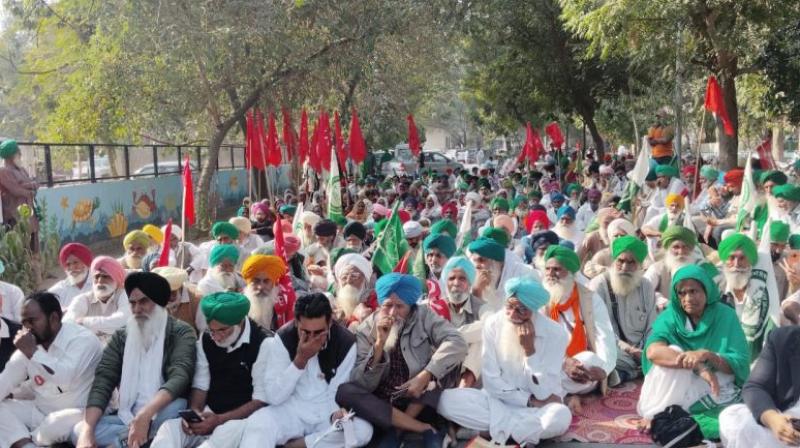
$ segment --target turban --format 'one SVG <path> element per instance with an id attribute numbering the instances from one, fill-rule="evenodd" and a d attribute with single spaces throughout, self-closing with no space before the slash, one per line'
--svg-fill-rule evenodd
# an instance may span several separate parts
<path id="1" fill-rule="evenodd" d="M 561 206 L 557 212 L 557 219 L 560 219 L 559 220 L 565 216 L 571 219 L 571 220 L 575 220 L 576 214 L 575 210 L 570 206 L 566 204 L 565 204 Z"/>
<path id="2" fill-rule="evenodd" d="M 0 158 L 5 159 L 13 158 L 12 157 L 19 152 L 19 149 L 16 140 L 8 139 L 10 140 L 4 140 L 0 145 Z"/>
<path id="3" fill-rule="evenodd" d="M 790 229 L 789 225 L 784 222 L 780 221 L 772 221 L 769 228 L 770 234 L 770 242 L 779 243 L 786 243 L 789 241 Z"/>
<path id="4" fill-rule="evenodd" d="M 423 229 L 420 223 L 416 221 L 408 221 L 403 224 L 403 229 L 404 235 L 408 238 L 414 238 L 419 237 L 422 233 Z"/>
<path id="5" fill-rule="evenodd" d="M 258 254 L 251 255 L 244 261 L 241 272 L 244 279 L 248 284 L 258 273 L 265 273 L 270 280 L 275 284 L 287 271 L 287 267 L 282 258 L 274 255 L 263 255 Z"/>
<path id="6" fill-rule="evenodd" d="M 676 203 L 682 208 L 684 207 L 684 199 L 682 195 L 674 193 L 669 193 L 666 198 L 665 203 L 668 206 L 673 205 L 671 204 Z"/>
<path id="7" fill-rule="evenodd" d="M 662 233 L 661 238 L 662 248 L 668 249 L 674 242 L 679 240 L 692 247 L 695 247 L 697 243 L 697 238 L 695 233 L 688 228 L 678 225 L 674 225 L 669 227 Z"/>
<path id="8" fill-rule="evenodd" d="M 550 245 L 544 255 L 546 261 L 552 258 L 556 259 L 561 265 L 572 273 L 576 273 L 580 268 L 580 260 L 578 256 L 574 251 L 560 245 Z"/>
<path id="9" fill-rule="evenodd" d="M 540 199 L 543 197 L 542 192 L 539 190 L 533 190 L 528 193 L 529 200 L 530 199 L 536 198 Z"/>
<path id="10" fill-rule="evenodd" d="M 345 239 L 352 235 L 363 241 L 366 237 L 367 231 L 366 227 L 361 223 L 357 221 L 352 221 L 345 226 L 343 230 L 343 235 Z"/>
<path id="11" fill-rule="evenodd" d="M 613 168 L 609 165 L 601 165 L 599 169 L 599 174 L 604 175 L 613 175 L 614 171 Z"/>
<path id="12" fill-rule="evenodd" d="M 508 212 L 510 209 L 510 205 L 507 199 L 501 197 L 497 197 L 492 200 L 489 207 L 493 210 L 495 209 L 499 209 L 504 212 Z"/>
<path id="13" fill-rule="evenodd" d="M 331 250 L 329 257 L 330 261 L 330 265 L 335 267 L 336 264 L 341 257 L 347 254 L 352 254 L 359 253 L 355 250 L 350 248 L 344 247 L 338 247 Z"/>
<path id="14" fill-rule="evenodd" d="M 281 231 L 285 234 L 291 233 L 293 230 L 292 224 L 287 220 L 276 221 L 273 225 L 273 234 L 277 234 Z M 279 225 L 280 222 L 280 227 Z"/>
<path id="15" fill-rule="evenodd" d="M 212 227 L 211 232 L 213 239 L 218 239 L 221 235 L 225 235 L 234 240 L 239 239 L 239 231 L 237 227 L 229 222 L 222 221 L 215 223 Z"/>
<path id="16" fill-rule="evenodd" d="M 124 237 L 123 242 L 123 246 L 127 251 L 133 243 L 138 243 L 146 248 L 151 245 L 151 241 L 149 235 L 144 232 L 140 230 L 135 230 L 130 232 Z"/>
<path id="17" fill-rule="evenodd" d="M 482 237 L 472 242 L 468 245 L 468 249 L 471 253 L 475 253 L 483 257 L 504 263 L 505 255 L 505 248 L 493 239 Z"/>
<path id="18" fill-rule="evenodd" d="M 151 266 L 154 262 L 158 262 L 160 258 L 160 252 L 156 251 L 147 253 L 142 259 L 141 264 L 141 270 L 145 272 L 151 272 Z"/>
<path id="19" fill-rule="evenodd" d="M 713 166 L 709 165 L 703 165 L 700 170 L 700 175 L 705 178 L 709 180 L 718 180 L 719 173 Z"/>
<path id="20" fill-rule="evenodd" d="M 386 217 L 389 215 L 390 211 L 388 208 L 380 204 L 374 204 L 372 208 L 372 212 L 379 215 L 380 216 Z"/>
<path id="21" fill-rule="evenodd" d="M 741 233 L 736 233 L 720 241 L 718 248 L 718 253 L 721 261 L 727 261 L 731 254 L 735 251 L 741 249 L 749 261 L 752 266 L 758 261 L 758 255 L 757 248 L 753 240 Z"/>
<path id="22" fill-rule="evenodd" d="M 90 275 L 93 276 L 98 272 L 102 272 L 111 277 L 118 287 L 124 282 L 126 273 L 124 268 L 122 266 L 116 259 L 106 256 L 97 256 L 92 262 L 90 268 Z"/>
<path id="23" fill-rule="evenodd" d="M 611 243 L 611 257 L 615 260 L 624 252 L 630 251 L 640 264 L 644 260 L 648 253 L 648 249 L 646 244 L 636 237 L 631 235 L 627 235 L 618 238 Z"/>
<path id="24" fill-rule="evenodd" d="M 783 199 L 788 200 L 794 202 L 800 202 L 800 187 L 792 184 L 786 184 L 777 186 L 772 189 L 772 193 L 774 197 Z"/>
<path id="25" fill-rule="evenodd" d="M 251 214 L 254 215 L 259 212 L 263 213 L 263 214 L 267 215 L 269 211 L 269 209 L 268 205 L 261 202 L 255 202 L 251 207 Z"/>
<path id="26" fill-rule="evenodd" d="M 151 224 L 146 224 L 141 230 L 146 233 L 149 237 L 157 243 L 162 245 L 164 238 L 164 234 L 161 229 L 156 226 Z"/>
<path id="27" fill-rule="evenodd" d="M 648 172 L 645 178 L 645 181 L 655 181 L 657 177 L 655 169 L 651 168 Z"/>
<path id="28" fill-rule="evenodd" d="M 239 249 L 235 245 L 227 244 L 217 244 L 211 249 L 209 257 L 209 263 L 212 268 L 222 263 L 226 259 L 231 260 L 235 265 L 238 261 L 239 255 Z"/>
<path id="29" fill-rule="evenodd" d="M 510 235 L 508 236 L 513 236 L 516 232 L 517 225 L 515 220 L 510 216 L 506 214 L 500 214 L 492 218 L 491 226 L 496 227 L 503 228 Z"/>
<path id="30" fill-rule="evenodd" d="M 322 218 L 314 212 L 309 211 L 305 211 L 301 214 L 300 219 L 301 223 L 309 225 L 313 227 L 320 222 Z"/>
<path id="31" fill-rule="evenodd" d="M 505 289 L 506 300 L 515 297 L 527 308 L 532 312 L 536 312 L 549 301 L 550 296 L 549 292 L 545 289 L 539 281 L 529 277 L 515 277 L 506 282 Z"/>
<path id="32" fill-rule="evenodd" d="M 63 246 L 59 254 L 59 262 L 62 267 L 66 266 L 67 259 L 70 255 L 74 256 L 84 264 L 90 266 L 94 257 L 92 251 L 86 246 L 80 243 L 70 243 Z"/>
<path id="33" fill-rule="evenodd" d="M 696 166 L 694 165 L 685 165 L 681 170 L 684 176 L 688 176 L 697 174 L 696 173 Z"/>
<path id="34" fill-rule="evenodd" d="M 458 207 L 456 203 L 454 202 L 449 202 L 442 205 L 442 214 L 443 216 L 448 214 L 449 213 L 454 213 L 457 215 L 458 211 Z"/>
<path id="35" fill-rule="evenodd" d="M 634 235 L 636 232 L 634 225 L 629 221 L 623 218 L 617 218 L 611 222 L 608 226 L 607 233 L 609 237 L 613 239 L 614 235 L 622 232 L 628 235 Z"/>
<path id="36" fill-rule="evenodd" d="M 519 207 L 521 205 L 525 205 L 527 208 L 527 200 L 524 196 L 520 195 L 517 195 L 511 202 L 511 207 L 515 209 Z"/>
<path id="37" fill-rule="evenodd" d="M 432 248 L 438 249 L 447 258 L 452 256 L 456 249 L 454 239 L 446 234 L 430 234 L 423 240 L 423 248 L 426 254 Z"/>
<path id="38" fill-rule="evenodd" d="M 296 236 L 292 234 L 284 234 L 284 249 L 287 256 L 294 254 L 300 249 L 301 245 L 301 240 Z"/>
<path id="39" fill-rule="evenodd" d="M 453 238 L 457 238 L 458 231 L 456 226 L 454 222 L 449 219 L 442 219 L 433 224 L 430 229 L 430 234 L 437 234 L 444 233 L 449 235 Z"/>
<path id="40" fill-rule="evenodd" d="M 229 223 L 235 226 L 240 234 L 248 234 L 252 231 L 252 226 L 250 220 L 244 217 L 234 217 L 229 219 Z"/>
<path id="41" fill-rule="evenodd" d="M 678 177 L 679 173 L 676 167 L 672 165 L 657 165 L 655 169 L 656 176 L 674 177 Z"/>
<path id="42" fill-rule="evenodd" d="M 188 279 L 188 275 L 185 270 L 177 267 L 163 266 L 165 267 L 157 267 L 152 270 L 153 273 L 157 274 L 166 279 L 169 284 L 171 291 L 179 290 Z"/>
<path id="43" fill-rule="evenodd" d="M 398 217 L 401 222 L 401 223 L 405 224 L 407 222 L 411 220 L 411 216 L 409 212 L 401 209 L 402 210 L 398 210 Z M 389 218 L 390 216 L 391 218 L 391 212 L 390 214 Z"/>
<path id="44" fill-rule="evenodd" d="M 539 222 L 543 223 L 545 229 L 549 229 L 550 225 L 549 219 L 546 211 L 542 210 L 531 210 L 527 217 L 526 224 L 527 229 L 530 234 L 533 228 L 535 223 Z"/>
<path id="45" fill-rule="evenodd" d="M 152 272 L 133 272 L 127 276 L 124 281 L 124 287 L 126 292 L 129 297 L 134 289 L 139 289 L 145 296 L 158 305 L 162 307 L 166 306 L 171 296 L 171 291 L 169 282 L 161 276 Z"/>
<path id="46" fill-rule="evenodd" d="M 769 170 L 771 171 L 766 171 L 761 174 L 759 179 L 761 184 L 765 184 L 766 182 L 770 181 L 777 185 L 783 185 L 787 183 L 788 179 L 787 175 L 780 171 L 776 170 Z"/>
<path id="47" fill-rule="evenodd" d="M 465 196 L 465 200 L 473 202 L 477 204 L 481 204 L 482 200 L 479 194 L 475 192 L 468 192 Z"/>
<path id="48" fill-rule="evenodd" d="M 534 252 L 535 252 L 540 248 L 544 246 L 556 245 L 559 244 L 559 239 L 558 235 L 554 232 L 549 230 L 543 230 L 535 233 L 531 235 L 531 246 Z"/>
<path id="49" fill-rule="evenodd" d="M 479 179 L 478 180 L 478 186 L 481 188 L 485 188 L 490 189 L 491 187 L 489 180 L 486 178 L 481 178 Z"/>
<path id="50" fill-rule="evenodd" d="M 736 185 L 737 186 L 741 186 L 744 176 L 744 170 L 741 168 L 735 168 L 730 170 L 724 175 L 723 179 L 726 184 Z"/>
<path id="51" fill-rule="evenodd" d="M 218 292 L 204 296 L 200 303 L 201 309 L 207 321 L 216 321 L 229 326 L 236 325 L 240 323 L 246 318 L 250 308 L 250 302 L 248 298 L 242 294 L 234 292 Z"/>
<path id="52" fill-rule="evenodd" d="M 336 223 L 332 221 L 327 219 L 323 219 L 315 224 L 313 230 L 315 235 L 320 236 L 327 237 L 331 237 L 335 236 L 337 231 L 337 227 Z"/>
<path id="53" fill-rule="evenodd" d="M 381 304 L 394 293 L 405 303 L 410 306 L 414 306 L 422 294 L 422 287 L 420 281 L 412 275 L 391 272 L 382 276 L 377 281 L 375 287 L 378 302 Z"/>
<path id="54" fill-rule="evenodd" d="M 574 183 L 572 183 L 566 186 L 565 192 L 567 196 L 571 196 L 573 192 L 578 192 L 579 194 L 582 190 L 582 187 L 578 184 Z"/>
<path id="55" fill-rule="evenodd" d="M 173 236 L 179 239 L 183 239 L 183 231 L 181 227 L 177 225 L 173 224 L 172 223 L 171 232 L 171 236 Z M 161 227 L 161 229 L 162 233 L 166 234 L 166 230 L 167 226 L 166 225 Z"/>
<path id="56" fill-rule="evenodd" d="M 347 253 L 340 256 L 334 265 L 334 273 L 337 279 L 341 279 L 342 273 L 347 267 L 352 266 L 354 267 L 364 275 L 365 279 L 369 280 L 373 272 L 372 266 L 370 261 L 360 254 L 356 253 Z"/>
<path id="57" fill-rule="evenodd" d="M 481 237 L 489 238 L 495 241 L 505 248 L 508 247 L 511 238 L 508 232 L 504 228 L 500 227 L 486 227 L 481 233 Z"/>
<path id="58" fill-rule="evenodd" d="M 565 200 L 564 195 L 556 191 L 554 191 L 550 193 L 550 198 L 551 202 L 556 202 L 560 201 L 562 202 Z"/>
<path id="59" fill-rule="evenodd" d="M 588 190 L 587 194 L 587 198 L 592 199 L 598 199 L 602 197 L 602 193 L 597 189 L 593 188 Z"/>
<path id="60" fill-rule="evenodd" d="M 800 235 L 798 234 L 794 234 L 789 237 L 789 245 L 792 250 L 800 250 Z"/>
<path id="61" fill-rule="evenodd" d="M 294 215 L 298 207 L 292 204 L 284 204 L 286 205 L 282 205 L 279 209 L 279 213 L 283 214 Z"/>
<path id="62" fill-rule="evenodd" d="M 442 281 L 446 283 L 449 273 L 454 269 L 459 269 L 463 270 L 470 284 L 474 283 L 476 275 L 476 270 L 474 264 L 467 258 L 463 256 L 457 256 L 449 259 L 442 270 L 441 277 Z"/>

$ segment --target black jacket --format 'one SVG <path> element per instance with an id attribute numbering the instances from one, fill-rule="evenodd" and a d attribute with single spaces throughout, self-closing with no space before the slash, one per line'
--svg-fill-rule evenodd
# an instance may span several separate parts
<path id="1" fill-rule="evenodd" d="M 800 397 L 800 335 L 800 326 L 790 326 L 779 328 L 771 332 L 743 389 L 742 395 L 746 404 L 759 424 L 761 415 L 766 411 L 771 410 L 785 411 L 797 402 Z"/>

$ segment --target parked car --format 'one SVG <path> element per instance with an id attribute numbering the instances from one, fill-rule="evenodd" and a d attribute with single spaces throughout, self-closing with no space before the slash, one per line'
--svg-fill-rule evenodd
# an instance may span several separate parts
<path id="1" fill-rule="evenodd" d="M 162 162 L 158 162 L 158 175 L 178 174 L 182 172 L 182 166 L 179 166 L 178 161 L 166 161 Z M 151 163 L 139 168 L 132 173 L 133 176 L 140 176 L 155 175 L 155 165 Z M 195 162 L 191 161 L 190 164 L 190 168 L 194 176 L 199 170 Z"/>
<path id="2" fill-rule="evenodd" d="M 389 175 L 400 174 L 404 172 L 409 175 L 414 173 L 418 167 L 418 159 L 414 157 L 408 149 L 398 148 L 395 153 L 395 158 L 390 161 L 384 163 L 381 168 L 383 175 Z M 423 150 L 422 154 L 424 158 L 424 170 L 430 169 L 439 173 L 444 173 L 449 169 L 463 169 L 463 165 L 455 161 L 438 151 L 434 150 Z"/>
<path id="3" fill-rule="evenodd" d="M 95 157 L 94 164 L 95 178 L 111 177 L 111 168 L 108 156 L 101 156 L 99 157 Z M 88 159 L 82 161 L 73 163 L 72 174 L 72 179 L 88 179 L 90 176 L 90 168 Z"/>

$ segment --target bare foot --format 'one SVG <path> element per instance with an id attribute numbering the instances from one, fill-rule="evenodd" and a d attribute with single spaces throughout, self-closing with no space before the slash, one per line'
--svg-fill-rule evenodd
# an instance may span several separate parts
<path id="1" fill-rule="evenodd" d="M 571 395 L 566 398 L 565 403 L 570 410 L 573 415 L 577 415 L 582 413 L 582 405 L 580 396 L 576 395 Z"/>

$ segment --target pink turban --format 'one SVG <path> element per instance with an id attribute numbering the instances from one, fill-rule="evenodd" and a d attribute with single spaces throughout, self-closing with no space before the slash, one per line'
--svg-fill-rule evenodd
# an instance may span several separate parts
<path id="1" fill-rule="evenodd" d="M 390 211 L 388 208 L 380 204 L 375 203 L 373 206 L 373 213 L 375 213 L 381 216 L 386 217 L 389 215 Z"/>
<path id="2" fill-rule="evenodd" d="M 126 275 L 125 271 L 121 264 L 116 259 L 106 256 L 97 256 L 91 264 L 90 271 L 90 275 L 93 276 L 98 272 L 102 272 L 111 277 L 118 286 L 122 286 Z"/>
<path id="3" fill-rule="evenodd" d="M 296 236 L 290 233 L 284 235 L 284 249 L 286 252 L 287 257 L 295 253 L 300 249 L 301 245 L 301 240 Z"/>
<path id="4" fill-rule="evenodd" d="M 283 231 L 284 235 L 291 233 L 293 231 L 292 224 L 286 220 L 281 220 L 281 227 Z M 273 225 L 273 233 L 276 234 L 278 233 L 278 222 L 276 221 Z"/>
<path id="5" fill-rule="evenodd" d="M 88 266 L 92 264 L 93 255 L 92 251 L 85 245 L 78 243 L 69 243 L 62 248 L 59 254 L 59 262 L 62 267 L 65 267 L 67 259 L 70 255 L 74 256 L 80 260 L 84 264 Z"/>
<path id="6" fill-rule="evenodd" d="M 255 202 L 251 207 L 251 214 L 254 215 L 259 211 L 263 213 L 264 214 L 268 214 L 269 210 L 269 209 L 268 205 L 261 202 Z"/>

